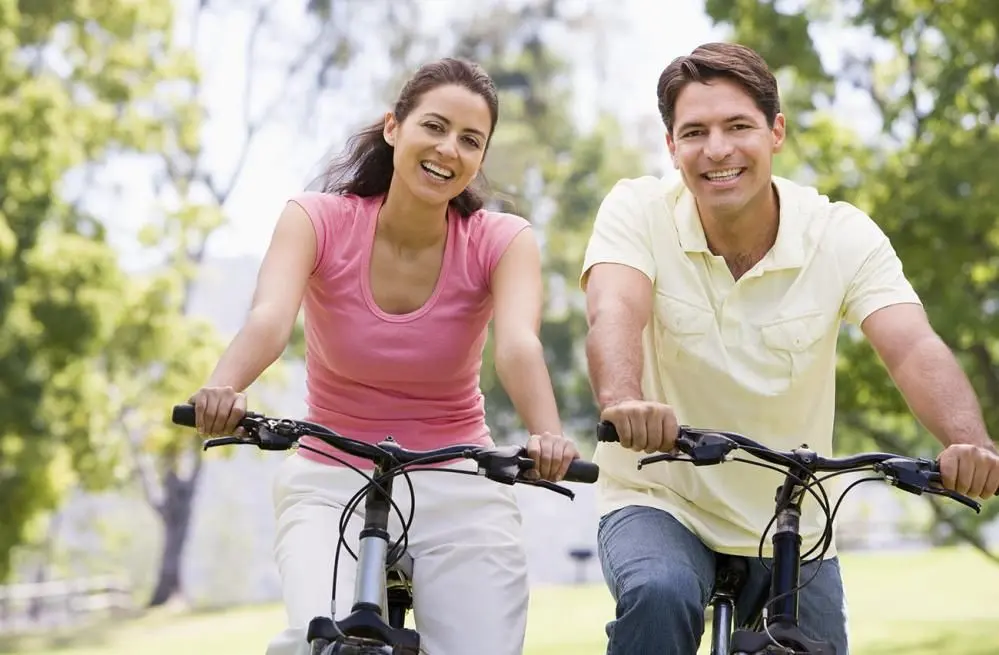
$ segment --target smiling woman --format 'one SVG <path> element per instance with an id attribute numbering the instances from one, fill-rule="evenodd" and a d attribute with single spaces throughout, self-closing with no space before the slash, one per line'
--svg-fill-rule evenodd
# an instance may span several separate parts
<path id="1" fill-rule="evenodd" d="M 484 193 L 478 184 L 477 176 L 499 115 L 497 91 L 491 78 L 477 65 L 454 59 L 444 59 L 423 66 L 403 87 L 392 111 L 351 138 L 344 153 L 333 161 L 327 171 L 324 188 L 327 192 L 349 194 L 365 197 L 386 194 L 402 174 L 402 179 L 414 194 L 421 185 L 415 182 L 418 165 L 442 166 L 436 173 L 453 182 L 439 192 L 453 191 L 448 203 L 464 217 L 483 207 Z M 414 120 L 418 129 L 406 129 L 408 139 L 397 145 L 400 128 L 420 105 Z M 445 165 L 444 158 L 451 162 L 460 159 L 466 174 L 456 178 L 451 166 Z M 429 155 L 429 159 L 419 159 L 419 155 Z"/>
<path id="2" fill-rule="evenodd" d="M 459 444 L 491 445 L 479 381 L 488 324 L 493 320 L 496 372 L 530 435 L 526 446 L 540 478 L 560 481 L 579 451 L 564 437 L 538 334 L 542 304 L 540 252 L 529 223 L 519 216 L 485 210 L 483 194 L 474 187 L 498 117 L 497 93 L 491 78 L 476 64 L 448 58 L 421 67 L 403 88 L 391 112 L 350 140 L 346 152 L 329 167 L 323 191 L 295 195 L 283 210 L 262 265 L 248 321 L 221 359 L 208 383 L 193 396 L 197 425 L 204 434 L 230 434 L 246 411 L 245 389 L 281 354 L 303 304 L 306 329 L 307 419 L 355 439 L 375 444 L 390 435 L 406 449 L 426 450 Z M 510 488 L 477 476 L 413 474 L 411 483 L 420 508 L 407 532 L 407 552 L 413 560 L 413 609 L 425 650 L 438 655 L 512 655 L 522 653 L 528 602 L 528 580 L 519 509 Z M 343 550 L 334 572 L 338 521 L 364 479 L 345 465 L 370 469 L 371 463 L 342 453 L 313 438 L 301 438 L 299 451 L 284 462 L 275 479 L 276 555 L 289 621 L 287 629 L 271 642 L 267 655 L 307 655 L 306 627 L 314 617 L 329 615 L 332 580 L 335 587 L 335 618 L 342 619 L 351 611 L 357 563 Z M 345 520 L 344 539 L 355 553 L 365 513 L 360 510 Z M 389 522 L 393 540 L 402 527 L 394 514 Z"/>

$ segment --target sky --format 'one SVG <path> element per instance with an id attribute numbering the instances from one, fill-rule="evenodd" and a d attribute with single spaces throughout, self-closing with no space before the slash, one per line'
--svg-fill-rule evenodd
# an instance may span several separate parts
<path id="1" fill-rule="evenodd" d="M 702 4 L 693 0 L 615 0 L 618 18 L 626 23 L 627 38 L 607 38 L 607 56 L 597 63 L 592 53 L 576 53 L 603 67 L 607 79 L 604 89 L 597 88 L 598 81 L 583 70 L 574 82 L 579 119 L 584 124 L 590 121 L 597 107 L 613 99 L 613 110 L 629 125 L 655 126 L 654 88 L 660 71 L 671 58 L 689 52 L 699 43 L 720 38 L 703 12 Z M 310 180 L 329 152 L 341 143 L 344 126 L 358 119 L 355 106 L 373 106 L 375 89 L 365 88 L 365 70 L 360 70 L 344 83 L 359 90 L 357 105 L 328 108 L 322 115 L 334 123 L 326 136 L 302 134 L 293 123 L 275 123 L 258 134 L 226 209 L 231 223 L 214 236 L 209 249 L 213 257 L 262 256 L 278 216 L 288 197 L 300 191 Z M 249 15 L 229 13 L 225 25 L 216 20 L 201 21 L 198 29 L 199 57 L 204 76 L 204 99 L 209 115 L 202 136 L 208 148 L 210 167 L 225 179 L 233 168 L 242 143 L 242 103 Z M 114 226 L 115 241 L 127 266 L 140 266 L 147 262 L 132 247 L 134 235 L 157 211 L 149 180 L 150 170 L 131 159 L 114 163 L 103 176 L 103 182 L 115 186 L 117 193 L 92 200 L 90 205 Z M 301 23 L 301 0 L 275 0 L 272 5 L 291 34 Z M 262 65 L 256 65 L 253 82 L 261 98 L 271 98 L 280 91 L 281 82 Z M 441 26 L 461 0 L 422 0 L 425 17 Z M 180 14 L 178 35 L 190 42 L 190 13 L 194 0 L 174 0 Z"/>
<path id="2" fill-rule="evenodd" d="M 584 126 L 600 108 L 611 108 L 639 140 L 663 143 L 655 103 L 655 85 L 662 68 L 673 58 L 689 52 L 700 43 L 724 38 L 724 33 L 710 24 L 700 0 L 614 0 L 614 17 L 624 25 L 624 32 L 608 32 L 604 50 L 571 53 L 582 65 L 574 83 L 577 117 Z M 330 152 L 342 143 L 345 128 L 359 119 L 357 107 L 376 107 L 376 87 L 367 80 L 371 72 L 385 73 L 388 61 L 372 56 L 373 71 L 357 68 L 343 82 L 346 88 L 356 89 L 356 99 L 322 109 L 323 128 L 314 134 L 304 134 L 294 120 L 274 123 L 257 135 L 239 180 L 225 208 L 231 222 L 213 237 L 209 250 L 213 257 L 262 256 L 278 216 L 288 197 L 304 189 Z M 243 90 L 246 67 L 246 43 L 251 21 L 248 13 L 227 11 L 225 23 L 213 18 L 201 21 L 197 40 L 204 79 L 204 98 L 208 119 L 203 131 L 210 167 L 225 179 L 234 166 L 242 145 Z M 120 191 L 91 203 L 115 227 L 116 241 L 126 267 L 146 265 L 145 257 L 131 247 L 136 232 L 158 211 L 149 184 L 150 170 L 126 159 L 111 166 L 104 177 Z M 284 33 L 309 38 L 302 29 L 301 0 L 275 0 L 271 4 Z M 446 29 L 447 18 L 467 0 L 421 0 L 424 17 L 431 22 L 429 29 Z M 256 62 L 250 70 L 260 98 L 269 99 L 280 92 L 281 82 L 264 63 Z M 174 0 L 179 12 L 178 35 L 190 42 L 190 10 L 198 0 Z M 378 49 L 377 26 L 369 26 L 368 48 Z M 664 144 L 661 159 L 655 172 L 669 171 Z M 279 58 L 284 52 L 280 46 L 264 54 L 269 59 Z M 281 100 L 282 108 L 296 108 L 294 95 Z M 603 69 L 604 87 L 591 72 L 596 65 Z M 836 48 L 823 53 L 835 56 Z"/>

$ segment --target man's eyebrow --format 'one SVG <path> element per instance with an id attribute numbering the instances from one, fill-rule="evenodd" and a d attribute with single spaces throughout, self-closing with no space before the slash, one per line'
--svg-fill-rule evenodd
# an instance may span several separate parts
<path id="1" fill-rule="evenodd" d="M 427 112 L 423 117 L 432 117 L 439 120 L 447 125 L 451 125 L 451 121 L 447 118 L 440 114 L 435 112 Z M 473 128 L 466 128 L 465 132 L 470 132 L 475 134 L 479 136 L 484 139 L 486 136 L 483 132 L 477 129 Z"/>
<path id="2" fill-rule="evenodd" d="M 722 122 L 726 123 L 741 122 L 748 122 L 752 123 L 755 122 L 751 116 L 744 114 L 735 114 L 724 119 Z M 698 121 L 692 121 L 679 125 L 676 129 L 676 131 L 680 131 L 693 128 L 701 128 L 705 127 L 705 123 Z"/>

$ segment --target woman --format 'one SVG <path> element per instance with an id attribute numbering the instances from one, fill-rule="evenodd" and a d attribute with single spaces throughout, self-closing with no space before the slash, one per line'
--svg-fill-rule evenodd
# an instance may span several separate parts
<path id="1" fill-rule="evenodd" d="M 564 437 L 538 334 L 543 296 L 539 248 L 524 218 L 484 210 L 482 196 L 470 186 L 478 175 L 498 117 L 498 96 L 493 82 L 477 65 L 446 58 L 421 67 L 403 88 L 393 111 L 351 140 L 345 156 L 331 167 L 325 192 L 300 194 L 284 207 L 261 268 L 249 318 L 220 360 L 208 383 L 193 396 L 199 431 L 209 435 L 233 432 L 246 408 L 245 390 L 284 350 L 303 299 L 305 308 L 308 419 L 369 443 L 391 435 L 407 448 L 424 449 L 459 443 L 491 444 L 478 382 L 488 321 L 493 318 L 496 372 L 530 434 L 528 448 L 541 478 L 558 482 L 579 451 Z M 414 614 L 424 647 L 432 655 L 513 655 L 522 652 L 528 600 L 526 559 L 520 532 L 520 514 L 510 488 L 476 476 L 412 474 L 417 504 L 408 549 L 413 558 Z M 313 616 L 328 615 L 337 526 L 344 505 L 364 482 L 356 472 L 303 448 L 284 462 L 274 481 L 277 525 L 276 555 L 290 627 L 270 644 L 269 655 L 306 653 L 304 631 Z M 336 616 L 346 616 L 352 600 L 355 561 L 344 552 L 337 571 Z M 302 442 L 363 469 L 371 466 L 308 438 Z M 347 539 L 354 546 L 362 520 L 355 515 Z M 407 514 L 409 493 L 396 500 Z"/>

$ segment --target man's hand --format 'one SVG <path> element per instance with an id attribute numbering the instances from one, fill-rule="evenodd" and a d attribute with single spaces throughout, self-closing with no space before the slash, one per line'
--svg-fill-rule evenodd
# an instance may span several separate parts
<path id="1" fill-rule="evenodd" d="M 945 449 L 938 458 L 943 486 L 948 489 L 972 498 L 985 499 L 993 497 L 999 489 L 999 456 L 994 449 L 970 444 L 953 444 Z"/>
<path id="2" fill-rule="evenodd" d="M 541 479 L 553 482 L 559 482 L 564 478 L 572 461 L 581 456 L 574 442 L 566 437 L 545 432 L 539 435 L 531 434 L 526 446 L 528 455 L 535 463 L 535 468 L 527 473 L 528 477 L 535 479 Z"/>
<path id="3" fill-rule="evenodd" d="M 626 400 L 608 406 L 601 412 L 600 419 L 611 423 L 615 426 L 621 445 L 634 451 L 650 453 L 659 452 L 668 452 L 672 450 L 678 433 L 678 424 L 672 407 L 662 403 L 639 400 Z"/>

